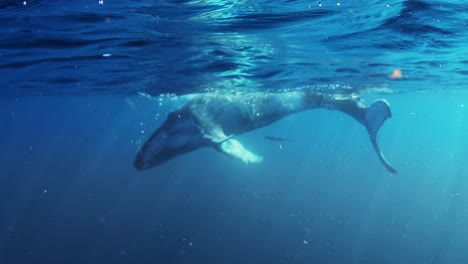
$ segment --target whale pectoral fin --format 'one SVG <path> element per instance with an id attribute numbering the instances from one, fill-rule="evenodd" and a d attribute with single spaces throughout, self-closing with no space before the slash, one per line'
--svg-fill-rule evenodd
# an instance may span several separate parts
<path id="1" fill-rule="evenodd" d="M 245 163 L 259 163 L 263 161 L 263 157 L 260 156 L 253 153 L 245 148 L 240 142 L 236 140 L 231 138 L 224 141 L 219 144 L 218 150 L 219 150 L 223 152 L 232 157 L 237 158 L 241 160 Z"/>
<path id="2" fill-rule="evenodd" d="M 205 133 L 204 132 L 203 137 L 208 139 L 212 141 L 212 142 L 216 144 L 220 144 L 232 138 L 233 137 L 232 135 L 228 136 L 225 135 L 223 130 L 222 129 L 222 128 L 217 125 L 215 125 L 211 127 L 209 133 Z"/>

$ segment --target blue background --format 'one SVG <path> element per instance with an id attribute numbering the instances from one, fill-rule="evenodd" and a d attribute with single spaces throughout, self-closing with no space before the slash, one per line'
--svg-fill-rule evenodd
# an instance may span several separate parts
<path id="1" fill-rule="evenodd" d="M 97 1 L 62 2 L 58 1 L 2 1 L 0 7 L 0 263 L 392 263 L 468 263 L 468 194 L 467 143 L 467 37 L 468 5 L 462 1 L 402 1 L 394 4 L 377 1 L 321 1 L 246 1 L 105 1 L 101 7 Z M 379 137 L 381 148 L 400 174 L 390 175 L 378 161 L 363 127 L 343 113 L 320 109 L 296 114 L 270 126 L 238 137 L 247 147 L 265 158 L 263 163 L 247 165 L 207 148 L 182 156 L 152 170 L 137 173 L 131 165 L 139 145 L 161 124 L 168 112 L 181 104 L 178 95 L 209 91 L 254 91 L 291 89 L 311 85 L 327 91 L 359 92 L 368 102 L 383 97 L 391 103 L 393 115 L 382 128 Z M 277 136 L 293 139 L 289 142 L 267 141 L 263 136 Z M 403 79 L 388 78 L 394 69 L 402 69 Z"/>

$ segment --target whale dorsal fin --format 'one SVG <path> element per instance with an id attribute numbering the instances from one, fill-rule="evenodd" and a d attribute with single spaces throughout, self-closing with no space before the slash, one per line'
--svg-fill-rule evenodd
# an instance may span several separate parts
<path id="1" fill-rule="evenodd" d="M 260 156 L 255 154 L 248 150 L 238 141 L 234 139 L 230 138 L 220 143 L 218 149 L 228 155 L 232 157 L 237 158 L 241 160 L 245 163 L 259 163 L 263 161 L 263 157 Z"/>

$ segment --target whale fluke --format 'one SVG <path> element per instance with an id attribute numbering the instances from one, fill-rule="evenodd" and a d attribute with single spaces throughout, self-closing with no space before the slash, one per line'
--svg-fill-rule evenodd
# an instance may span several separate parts
<path id="1" fill-rule="evenodd" d="M 379 159 L 389 172 L 397 174 L 397 171 L 390 164 L 386 159 L 379 147 L 377 140 L 377 135 L 380 128 L 386 120 L 392 116 L 392 115 L 389 103 L 385 100 L 381 99 L 376 101 L 366 108 L 365 115 L 365 120 L 364 124 L 367 130 L 372 144 L 374 149 L 377 154 Z"/>

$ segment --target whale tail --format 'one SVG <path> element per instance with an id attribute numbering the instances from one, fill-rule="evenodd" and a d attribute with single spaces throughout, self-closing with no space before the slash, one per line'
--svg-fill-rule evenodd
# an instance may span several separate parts
<path id="1" fill-rule="evenodd" d="M 386 169 L 392 173 L 398 173 L 390 164 L 386 159 L 381 151 L 377 141 L 377 135 L 380 128 L 386 120 L 392 116 L 392 115 L 389 103 L 385 100 L 381 99 L 376 101 L 369 106 L 365 110 L 365 114 L 363 122 L 367 130 L 372 144 L 374 149 L 383 165 L 387 168 Z"/>

